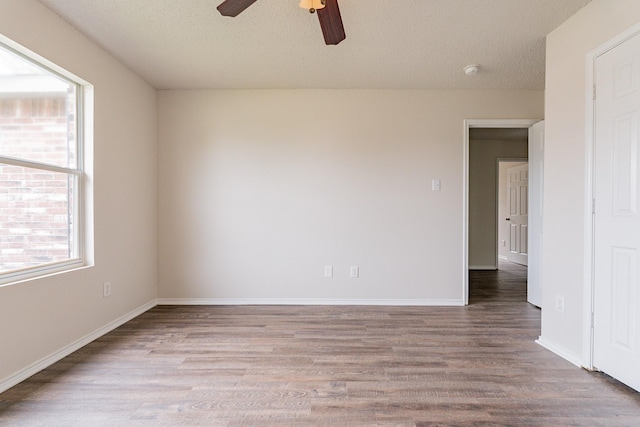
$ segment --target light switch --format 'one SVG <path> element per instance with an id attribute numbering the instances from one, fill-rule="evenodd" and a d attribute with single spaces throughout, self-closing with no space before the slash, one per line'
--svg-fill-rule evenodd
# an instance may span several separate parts
<path id="1" fill-rule="evenodd" d="M 325 266 L 324 269 L 324 277 L 327 278 L 332 278 L 333 276 L 333 267 L 331 266 Z"/>
<path id="2" fill-rule="evenodd" d="M 441 183 L 440 179 L 433 179 L 432 182 L 432 191 L 440 191 L 441 189 Z"/>

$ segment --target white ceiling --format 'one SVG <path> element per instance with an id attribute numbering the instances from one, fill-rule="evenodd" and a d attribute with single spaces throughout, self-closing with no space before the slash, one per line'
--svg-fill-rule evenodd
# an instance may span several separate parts
<path id="1" fill-rule="evenodd" d="M 545 36 L 591 0 L 338 0 L 347 38 L 337 46 L 325 46 L 317 17 L 298 7 L 298 0 L 259 0 L 236 18 L 222 17 L 215 8 L 223 0 L 40 0 L 159 89 L 248 88 L 495 89 L 539 90 L 544 88 L 544 62 Z M 475 76 L 467 77 L 462 70 L 464 65 L 479 63 L 482 69 Z"/>

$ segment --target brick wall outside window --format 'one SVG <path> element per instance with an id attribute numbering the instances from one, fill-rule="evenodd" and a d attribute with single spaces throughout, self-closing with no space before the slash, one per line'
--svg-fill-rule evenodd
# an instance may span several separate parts
<path id="1" fill-rule="evenodd" d="M 0 272 L 13 270 L 41 264 L 69 259 L 72 249 L 72 217 L 71 208 L 74 180 L 68 174 L 28 168 L 0 163 Z M 53 164 L 65 167 L 75 167 L 76 156 L 74 136 L 70 130 L 74 129 L 75 118 L 69 114 L 73 96 L 57 95 L 51 96 L 0 98 L 0 155 Z"/>

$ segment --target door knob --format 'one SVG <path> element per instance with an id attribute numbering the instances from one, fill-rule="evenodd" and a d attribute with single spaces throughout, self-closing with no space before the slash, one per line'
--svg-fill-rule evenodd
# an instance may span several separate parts
<path id="1" fill-rule="evenodd" d="M 508 217 L 504 219 L 507 221 L 510 221 L 512 219 Z"/>

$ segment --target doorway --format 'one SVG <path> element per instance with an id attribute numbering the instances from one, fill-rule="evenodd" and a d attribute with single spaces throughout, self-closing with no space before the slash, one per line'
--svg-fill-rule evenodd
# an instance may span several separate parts
<path id="1" fill-rule="evenodd" d="M 497 172 L 498 176 L 497 197 L 498 202 L 496 223 L 498 236 L 497 247 L 498 269 L 509 263 L 519 264 L 523 266 L 528 266 L 528 159 L 507 159 L 499 158 L 497 162 Z"/>
<path id="2" fill-rule="evenodd" d="M 494 270 L 499 268 L 498 260 L 497 205 L 497 159 L 512 157 L 518 159 L 528 158 L 528 130 L 540 120 L 521 120 L 506 119 L 502 120 L 464 120 L 464 171 L 463 258 L 463 301 L 466 306 L 469 302 L 469 269 Z M 501 134 L 500 139 L 508 139 L 505 135 L 519 133 L 526 136 L 525 141 L 524 152 L 515 150 L 504 154 L 491 154 L 489 145 L 480 144 L 474 148 L 475 142 L 470 141 L 496 139 L 496 135 Z M 490 158 L 490 173 L 482 172 L 483 166 L 479 170 L 475 160 L 475 153 L 479 153 L 481 157 Z M 478 206 L 491 206 L 478 214 Z M 488 178 L 490 185 L 481 183 Z"/>

